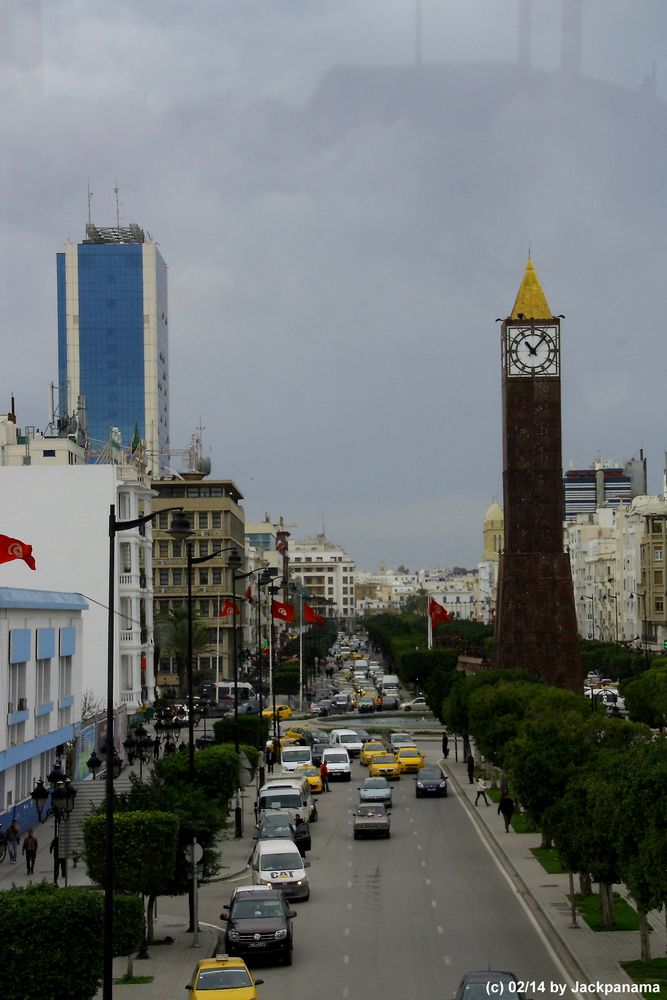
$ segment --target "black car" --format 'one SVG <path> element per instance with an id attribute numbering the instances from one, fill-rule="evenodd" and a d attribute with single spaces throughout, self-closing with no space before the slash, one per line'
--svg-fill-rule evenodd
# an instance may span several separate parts
<path id="1" fill-rule="evenodd" d="M 382 696 L 382 700 L 381 711 L 391 711 L 399 709 L 400 705 L 400 700 L 398 696 L 388 694 Z"/>
<path id="2" fill-rule="evenodd" d="M 266 811 L 260 821 L 255 839 L 259 840 L 274 839 L 290 839 L 294 841 L 302 857 L 311 849 L 311 837 L 308 823 L 303 820 L 296 824 L 290 813 L 282 810 Z"/>
<path id="3" fill-rule="evenodd" d="M 322 764 L 322 753 L 324 749 L 329 749 L 331 745 L 328 741 L 324 742 L 316 742 L 311 745 L 311 755 L 313 764 L 318 767 Z"/>
<path id="4" fill-rule="evenodd" d="M 446 797 L 448 793 L 447 788 L 447 780 L 446 776 L 438 766 L 426 766 L 418 770 L 416 777 L 416 797 L 429 796 L 439 796 Z"/>
<path id="5" fill-rule="evenodd" d="M 219 919 L 227 921 L 225 936 L 225 953 L 246 958 L 253 955 L 280 955 L 285 965 L 292 965 L 293 935 L 292 920 L 297 914 L 290 907 L 282 891 L 262 886 L 251 886 L 234 889 L 229 906 L 224 908 Z"/>
<path id="6" fill-rule="evenodd" d="M 468 972 L 464 975 L 456 991 L 454 1000 L 487 1000 L 492 996 L 515 997 L 519 1000 L 525 1000 L 525 994 L 518 991 L 518 981 L 513 973 L 505 971 L 484 970 Z"/>

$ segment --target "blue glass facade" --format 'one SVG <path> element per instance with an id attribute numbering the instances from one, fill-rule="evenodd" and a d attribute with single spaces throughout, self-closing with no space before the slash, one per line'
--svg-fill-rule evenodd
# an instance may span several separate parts
<path id="1" fill-rule="evenodd" d="M 137 429 L 140 437 L 161 453 L 167 450 L 169 433 L 168 376 L 167 268 L 159 253 L 155 253 L 155 275 L 144 276 L 144 244 L 140 242 L 84 242 L 57 256 L 58 344 L 61 415 L 72 413 L 76 406 L 76 394 L 83 396 L 86 409 L 86 432 L 94 451 L 99 452 L 109 441 L 111 427 L 119 427 L 123 448 L 130 445 Z M 149 320 L 154 326 L 149 357 L 145 356 Z M 148 367 L 151 388 L 146 388 L 146 363 Z M 77 295 L 77 302 L 67 302 L 67 295 Z"/>

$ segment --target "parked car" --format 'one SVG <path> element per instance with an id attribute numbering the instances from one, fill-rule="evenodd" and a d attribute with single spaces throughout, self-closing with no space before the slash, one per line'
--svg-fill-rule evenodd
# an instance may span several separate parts
<path id="1" fill-rule="evenodd" d="M 229 956 L 278 954 L 286 965 L 292 965 L 293 936 L 292 920 L 297 914 L 289 905 L 281 890 L 262 886 L 237 887 L 233 893 L 228 907 L 223 908 L 220 919 L 227 922 L 225 933 L 225 951 Z"/>
<path id="2" fill-rule="evenodd" d="M 472 971 L 465 974 L 461 980 L 455 994 L 454 1000 L 487 1000 L 491 996 L 515 997 L 519 1000 L 524 1000 L 525 994 L 518 991 L 518 981 L 514 973 L 503 971 L 484 970 L 480 971 Z"/>
<path id="3" fill-rule="evenodd" d="M 393 711 L 399 709 L 400 705 L 400 700 L 398 696 L 393 694 L 382 695 L 381 711 Z"/>
<path id="4" fill-rule="evenodd" d="M 426 698 L 423 696 L 419 696 L 409 701 L 405 702 L 401 704 L 401 710 L 406 712 L 415 711 L 428 711 L 428 706 L 426 702 Z"/>
<path id="5" fill-rule="evenodd" d="M 353 814 L 353 835 L 355 840 L 363 836 L 382 836 L 386 838 L 390 838 L 390 815 L 385 805 L 381 803 L 361 804 Z"/>
<path id="6" fill-rule="evenodd" d="M 224 994 L 225 1000 L 258 1000 L 258 994 L 255 987 L 263 983 L 263 979 L 254 979 L 242 958 L 219 955 L 214 958 L 204 959 L 197 963 L 190 982 L 186 987 L 193 1000 L 211 1000 Z"/>
<path id="7" fill-rule="evenodd" d="M 439 767 L 433 765 L 424 767 L 417 772 L 416 779 L 416 797 L 431 796 L 438 796 L 447 797 L 448 792 L 447 787 L 447 780 L 446 776 Z"/>
<path id="8" fill-rule="evenodd" d="M 385 777 L 370 777 L 365 779 L 361 786 L 358 786 L 360 802 L 380 802 L 384 804 L 391 805 L 392 801 L 392 788 Z"/>

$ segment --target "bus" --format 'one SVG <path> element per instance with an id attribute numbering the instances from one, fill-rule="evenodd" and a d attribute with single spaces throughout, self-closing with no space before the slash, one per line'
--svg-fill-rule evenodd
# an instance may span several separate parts
<path id="1" fill-rule="evenodd" d="M 211 686 L 211 701 L 215 704 L 223 705 L 227 701 L 233 708 L 235 696 L 235 687 L 238 691 L 239 708 L 256 698 L 256 694 L 252 685 L 247 682 L 239 682 L 235 685 L 234 681 L 224 680 L 226 681 L 214 682 Z"/>

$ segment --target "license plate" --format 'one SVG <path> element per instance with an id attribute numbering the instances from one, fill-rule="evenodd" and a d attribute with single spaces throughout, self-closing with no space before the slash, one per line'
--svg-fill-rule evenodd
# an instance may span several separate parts
<path id="1" fill-rule="evenodd" d="M 265 947 L 265 942 L 251 942 L 250 944 L 250 948 L 261 948 Z"/>

